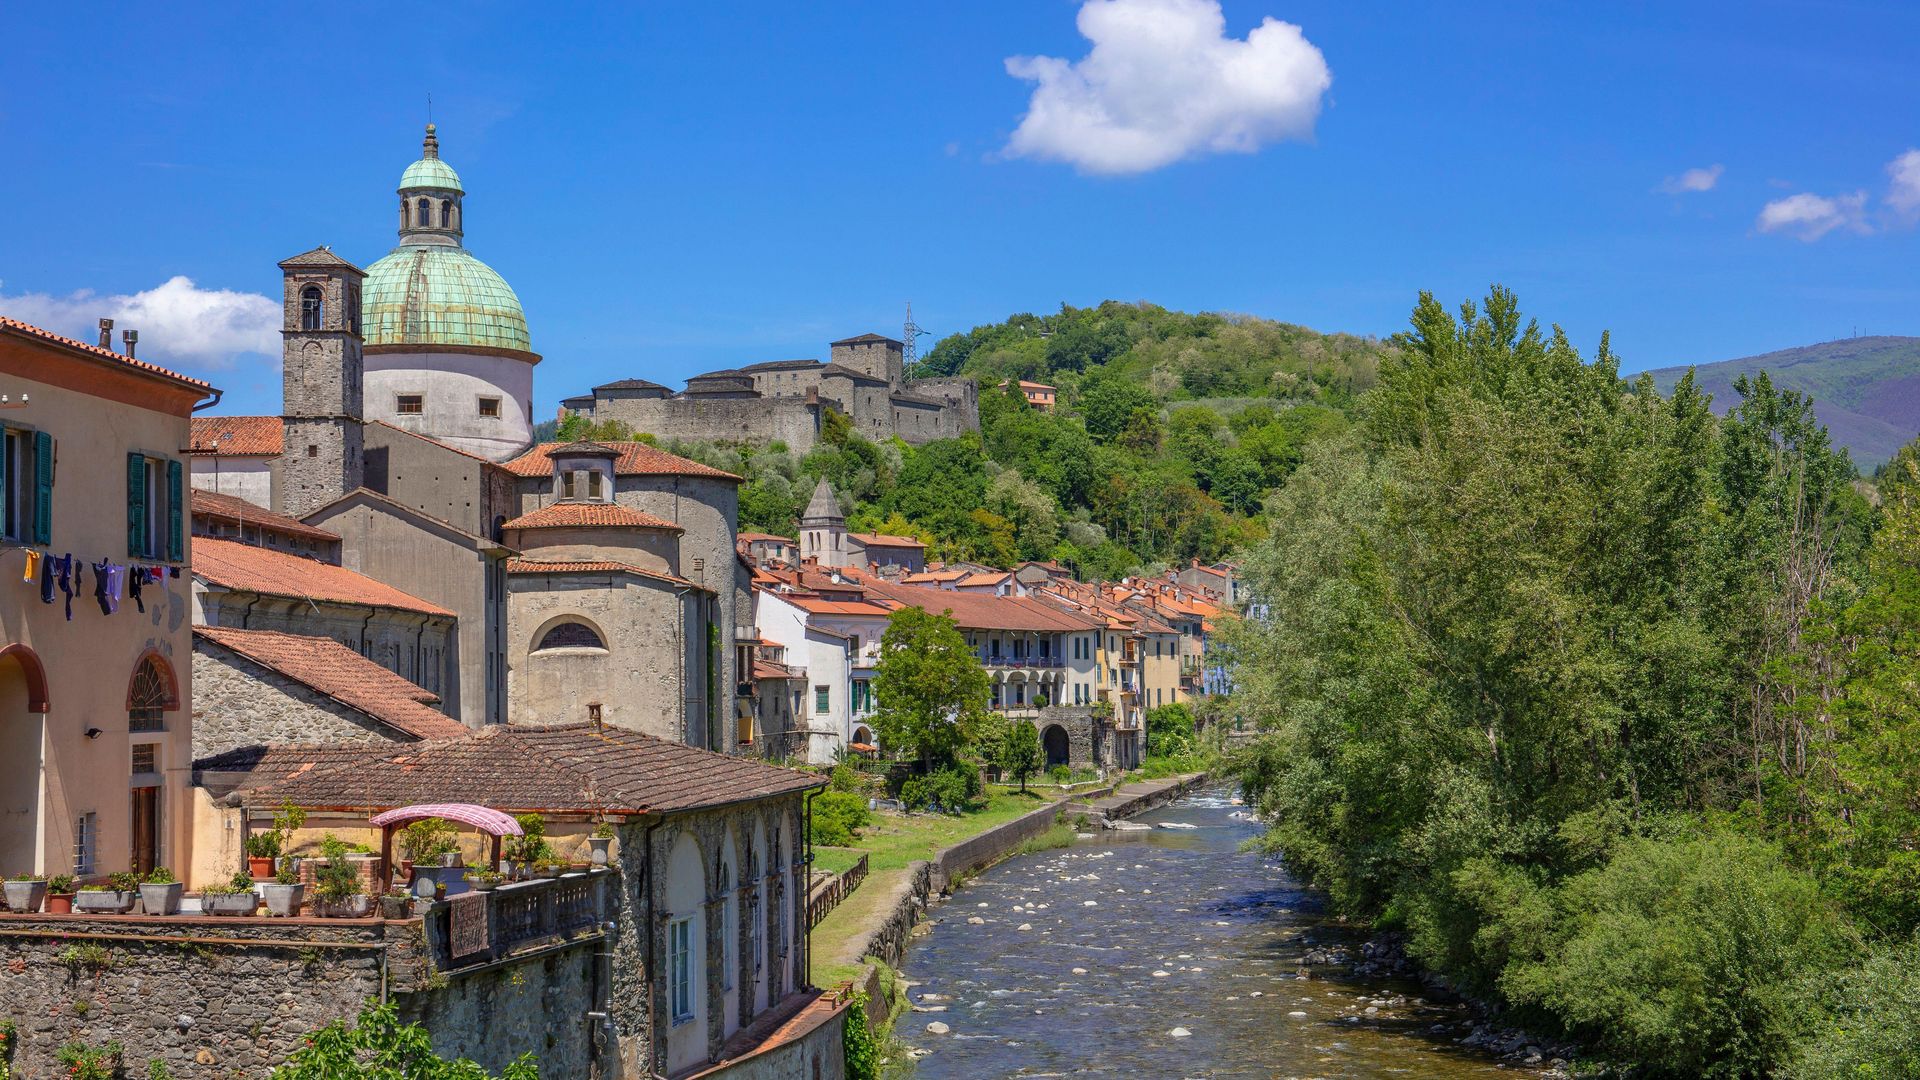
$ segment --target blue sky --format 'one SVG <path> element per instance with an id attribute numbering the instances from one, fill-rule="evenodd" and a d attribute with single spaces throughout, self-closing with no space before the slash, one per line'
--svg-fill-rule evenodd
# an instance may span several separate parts
<path id="1" fill-rule="evenodd" d="M 429 91 L 444 153 L 467 183 L 467 244 L 515 285 L 540 352 L 536 410 L 616 376 L 674 382 L 703 369 L 824 353 L 827 340 L 870 330 L 897 334 L 905 301 L 936 336 L 1063 303 L 1148 299 L 1177 309 L 1249 312 L 1329 330 L 1386 334 L 1401 328 L 1420 288 L 1453 302 L 1504 282 L 1538 318 L 1563 324 L 1585 350 L 1609 327 L 1629 368 L 1728 358 L 1860 333 L 1920 333 L 1920 205 L 1888 170 L 1920 142 L 1920 5 L 1369 4 L 1224 0 L 1225 40 L 1193 46 L 1235 56 L 1267 17 L 1298 26 L 1305 42 L 1242 60 L 1274 59 L 1282 92 L 1308 87 L 1305 104 L 1254 100 L 1240 116 L 1214 85 L 1181 85 L 1184 57 L 1115 56 L 1092 90 L 1163 120 L 1201 108 L 1212 134 L 1155 129 L 1138 161 L 1114 163 L 1099 132 L 1021 129 L 1039 84 L 1009 74 L 1008 57 L 1059 57 L 1065 96 L 1090 47 L 1070 2 L 657 5 L 556 15 L 482 2 L 440 9 L 263 5 L 96 8 L 23 4 L 8 12 L 10 51 L 0 70 L 0 310 L 84 335 L 101 306 L 124 302 L 144 320 L 142 355 L 162 357 L 228 389 L 227 412 L 277 409 L 276 361 L 244 350 L 264 338 L 246 294 L 278 294 L 276 260 L 323 242 L 364 266 L 391 248 L 394 182 L 417 151 Z M 1191 16 L 1206 0 L 1117 0 Z M 1711 189 L 1667 193 L 1689 169 Z M 1331 87 L 1311 86 L 1314 50 Z"/>

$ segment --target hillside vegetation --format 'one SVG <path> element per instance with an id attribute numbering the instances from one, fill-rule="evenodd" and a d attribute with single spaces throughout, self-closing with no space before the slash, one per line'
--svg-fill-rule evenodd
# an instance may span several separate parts
<path id="1" fill-rule="evenodd" d="M 830 414 L 820 446 L 802 457 L 777 444 L 669 443 L 668 449 L 749 477 L 741 495 L 740 528 L 791 535 L 818 478 L 826 476 L 842 497 L 852 529 L 915 536 L 929 543 L 932 555 L 1006 565 L 1025 559 L 1058 559 L 1088 577 L 1121 575 L 1151 564 L 1218 559 L 1263 536 L 1262 503 L 1297 465 L 1308 442 L 1345 429 L 1389 348 L 1379 340 L 1336 335 L 1251 317 L 1173 312 L 1151 304 L 1110 302 L 1044 316 L 1024 314 L 939 341 L 915 374 L 963 374 L 979 380 L 981 433 L 919 446 L 871 443 Z M 1008 381 L 1025 378 L 1059 387 L 1057 411 L 1037 412 Z M 617 436 L 575 418 L 562 435 Z"/>
<path id="2" fill-rule="evenodd" d="M 1897 449 L 1920 433 L 1920 337 L 1875 336 L 1840 340 L 1694 367 L 1696 387 L 1713 397 L 1713 411 L 1723 415 L 1739 400 L 1733 385 L 1736 379 L 1765 371 L 1775 387 L 1811 397 L 1815 416 L 1827 429 L 1833 442 L 1849 451 L 1853 461 L 1868 473 L 1889 459 Z M 1662 393 L 1671 393 L 1687 368 L 1671 367 L 1650 372 Z"/>
<path id="3" fill-rule="evenodd" d="M 1501 289 L 1453 313 L 1424 294 L 1348 434 L 1316 442 L 1269 507 L 1277 527 L 1248 556 L 1244 575 L 1268 614 L 1228 627 L 1240 708 L 1263 728 L 1241 774 L 1291 872 L 1327 889 L 1338 914 L 1404 933 L 1415 957 L 1530 1026 L 1564 1029 L 1632 1076 L 1834 1078 L 1920 1076 L 1920 704 L 1920 453 L 1902 451 L 1869 501 L 1803 395 L 1761 376 L 1734 379 L 1716 417 L 1690 376 L 1662 395 L 1652 375 L 1623 384 L 1604 337 L 1591 358 L 1524 318 L 1513 295 Z"/>

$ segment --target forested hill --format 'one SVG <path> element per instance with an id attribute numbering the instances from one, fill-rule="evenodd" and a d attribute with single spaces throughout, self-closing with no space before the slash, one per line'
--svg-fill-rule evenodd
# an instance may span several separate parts
<path id="1" fill-rule="evenodd" d="M 667 448 L 749 477 L 741 496 L 740 528 L 790 535 L 818 477 L 827 476 L 847 506 L 851 529 L 917 535 L 939 556 L 1006 565 L 1025 559 L 1057 558 L 1087 576 L 1118 576 L 1152 564 L 1218 559 L 1262 536 L 1261 504 L 1297 464 L 1308 440 L 1347 427 L 1355 399 L 1372 385 L 1388 345 L 1374 338 L 1323 334 L 1301 327 L 1247 316 L 1178 313 L 1152 304 L 1111 302 L 1044 315 L 1023 314 L 938 341 L 915 374 L 968 375 L 980 381 L 981 434 L 916 446 L 871 443 L 831 416 L 820 446 L 802 457 L 775 445 L 669 444 Z M 1044 382 L 1059 388 L 1057 409 L 1038 412 L 1008 382 L 1020 379 Z M 573 435 L 613 437 L 584 427 Z"/>
<path id="2" fill-rule="evenodd" d="M 1920 432 L 1920 337 L 1876 336 L 1841 340 L 1696 366 L 1696 379 L 1701 389 L 1713 395 L 1713 411 L 1723 415 L 1740 400 L 1732 385 L 1737 377 L 1765 371 L 1775 386 L 1805 393 L 1813 399 L 1815 416 L 1825 425 L 1835 444 L 1847 447 L 1856 466 L 1869 473 Z M 1651 371 L 1662 393 L 1670 392 L 1688 368 L 1674 367 Z"/>

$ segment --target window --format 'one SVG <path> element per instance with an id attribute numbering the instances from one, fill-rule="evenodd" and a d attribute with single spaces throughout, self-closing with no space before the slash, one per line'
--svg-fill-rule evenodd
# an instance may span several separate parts
<path id="1" fill-rule="evenodd" d="M 424 412 L 424 394 L 398 394 L 396 402 L 396 413 L 403 415 L 417 415 Z"/>
<path id="2" fill-rule="evenodd" d="M 542 637 L 535 651 L 564 648 L 586 648 L 605 649 L 606 645 L 598 632 L 588 625 L 578 622 L 562 622 L 551 627 Z"/>
<path id="3" fill-rule="evenodd" d="M 478 397 L 478 413 L 479 417 L 498 419 L 501 415 L 501 399 L 497 397 L 484 397 Z"/>
<path id="4" fill-rule="evenodd" d="M 817 714 L 824 714 L 830 712 L 830 685 L 815 685 L 815 710 Z"/>
<path id="5" fill-rule="evenodd" d="M 160 732 L 165 730 L 164 713 L 170 704 L 171 680 L 158 657 L 148 655 L 142 659 L 135 673 L 129 695 L 128 717 L 130 732 Z"/>
<path id="6" fill-rule="evenodd" d="M 306 449 L 306 456 L 309 458 L 317 458 L 318 454 L 318 446 L 315 444 L 309 444 Z"/>
<path id="7" fill-rule="evenodd" d="M 426 228 L 431 226 L 431 215 L 432 205 L 431 200 L 424 197 L 417 199 L 415 225 L 419 228 Z"/>
<path id="8" fill-rule="evenodd" d="M 672 1013 L 672 1021 L 676 1024 L 693 1019 L 694 1013 L 693 981 L 693 960 L 691 948 L 691 917 L 671 920 L 668 927 L 670 1000 Z"/>
<path id="9" fill-rule="evenodd" d="M 601 473 L 597 471 L 590 471 L 587 475 L 588 498 L 592 500 L 599 500 L 603 498 L 603 478 Z"/>
<path id="10" fill-rule="evenodd" d="M 574 498 L 576 492 L 574 473 L 570 471 L 561 474 L 562 498 L 570 500 Z"/>
<path id="11" fill-rule="evenodd" d="M 73 860 L 73 873 L 77 876 L 91 875 L 94 871 L 95 859 L 95 850 L 97 843 L 97 813 L 87 812 L 77 817 L 75 825 Z"/>
<path id="12" fill-rule="evenodd" d="M 159 771 L 157 757 L 158 745 L 153 743 L 141 743 L 131 746 L 131 758 L 130 771 L 134 776 L 157 775 Z"/>
<path id="13" fill-rule="evenodd" d="M 133 452 L 128 457 L 127 491 L 128 553 L 129 558 L 180 560 L 183 556 L 182 527 L 184 502 L 184 474 L 180 461 L 150 458 Z"/>
<path id="14" fill-rule="evenodd" d="M 301 330 L 316 331 L 323 329 L 324 303 L 321 290 L 316 286 L 309 285 L 302 290 L 300 300 Z"/>
<path id="15" fill-rule="evenodd" d="M 451 224 L 451 214 L 452 204 L 450 200 L 443 200 L 440 205 L 440 226 L 447 229 Z"/>
<path id="16" fill-rule="evenodd" d="M 53 463 L 52 440 L 48 433 L 0 428 L 0 536 L 19 541 L 45 544 L 50 542 L 52 467 Z"/>

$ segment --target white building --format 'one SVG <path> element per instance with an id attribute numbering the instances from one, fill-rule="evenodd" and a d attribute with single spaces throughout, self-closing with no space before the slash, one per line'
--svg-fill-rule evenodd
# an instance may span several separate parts
<path id="1" fill-rule="evenodd" d="M 806 673 L 800 711 L 794 718 L 795 729 L 807 732 L 803 752 L 798 744 L 793 751 L 812 764 L 832 764 L 850 743 L 873 744 L 876 738 L 867 722 L 875 706 L 870 683 L 878 663 L 879 647 L 891 608 L 871 600 L 836 600 L 756 588 L 756 619 L 762 639 L 784 646 L 787 666 Z"/>

